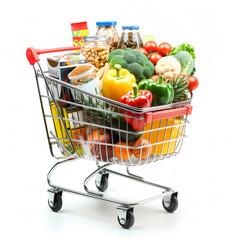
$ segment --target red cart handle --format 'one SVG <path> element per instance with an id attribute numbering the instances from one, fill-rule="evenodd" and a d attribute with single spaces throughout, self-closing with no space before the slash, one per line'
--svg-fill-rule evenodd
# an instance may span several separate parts
<path id="1" fill-rule="evenodd" d="M 192 106 L 190 105 L 186 105 L 188 106 L 185 106 L 173 109 L 164 110 L 153 112 L 149 112 L 145 113 L 145 123 L 151 123 L 152 121 L 164 119 L 168 118 L 181 116 L 186 115 L 191 115 L 192 110 Z"/>
<path id="2" fill-rule="evenodd" d="M 30 65 L 34 65 L 36 62 L 40 60 L 39 57 L 40 54 L 50 53 L 54 52 L 69 51 L 74 50 L 78 50 L 82 48 L 82 46 L 71 46 L 69 47 L 56 48 L 48 49 L 42 49 L 42 50 L 31 47 L 27 49 L 26 54 L 28 60 L 30 64 Z"/>

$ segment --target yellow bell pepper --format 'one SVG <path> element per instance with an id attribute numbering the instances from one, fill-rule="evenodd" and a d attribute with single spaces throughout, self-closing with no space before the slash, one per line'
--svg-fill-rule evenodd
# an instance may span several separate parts
<path id="1" fill-rule="evenodd" d="M 163 119 L 160 127 L 160 120 L 153 121 L 153 128 L 152 123 L 149 123 L 145 125 L 144 131 L 151 130 L 151 127 L 152 127 L 152 129 L 156 129 L 156 131 L 152 131 L 150 142 L 151 143 L 155 143 L 159 142 L 159 144 L 155 145 L 152 146 L 152 151 L 151 155 L 170 154 L 174 152 L 176 141 L 174 141 L 168 142 L 163 144 L 164 139 L 165 141 L 175 139 L 179 137 L 181 135 L 183 126 L 176 126 L 175 128 L 174 125 L 180 124 L 182 121 L 176 118 L 174 122 L 173 123 L 173 118 L 169 118 L 167 122 L 167 119 Z M 148 132 L 143 134 L 143 138 L 149 140 L 150 136 L 150 132 Z M 160 128 L 167 127 L 165 126 L 174 126 L 169 128 L 165 129 L 157 130 Z M 165 135 L 165 140 L 164 138 Z"/>
<path id="2" fill-rule="evenodd" d="M 128 91 L 132 90 L 132 84 L 137 82 L 136 81 L 135 76 L 128 71 L 127 69 L 121 68 L 121 66 L 117 64 L 116 64 L 114 69 L 109 70 L 105 75 L 103 81 L 103 89 L 102 87 L 103 93 L 102 91 L 103 96 L 116 101 L 120 102 L 120 98 L 124 95 L 128 93 Z"/>

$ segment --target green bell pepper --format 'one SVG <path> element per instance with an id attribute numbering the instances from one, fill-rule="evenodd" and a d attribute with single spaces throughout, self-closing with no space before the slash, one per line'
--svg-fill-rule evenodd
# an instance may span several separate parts
<path id="1" fill-rule="evenodd" d="M 163 83 L 163 77 L 161 76 L 159 76 L 159 78 L 157 82 L 155 80 L 151 79 L 145 79 L 140 82 L 138 86 L 139 90 L 141 89 L 148 90 L 152 92 L 153 96 L 152 106 L 156 106 L 168 104 L 172 103 L 172 102 L 174 98 L 174 89 L 171 83 Z"/>

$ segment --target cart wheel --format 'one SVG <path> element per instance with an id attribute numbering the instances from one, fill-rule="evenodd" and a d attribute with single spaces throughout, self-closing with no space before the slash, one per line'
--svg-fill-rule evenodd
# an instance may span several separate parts
<path id="1" fill-rule="evenodd" d="M 108 187 L 108 181 L 109 173 L 103 173 L 105 174 L 100 174 L 98 175 L 98 179 L 95 180 L 95 183 L 98 190 L 102 192 L 106 191 L 106 190 Z"/>
<path id="2" fill-rule="evenodd" d="M 164 208 L 167 212 L 172 213 L 177 210 L 178 206 L 178 200 L 176 196 L 174 195 L 171 196 L 170 205 L 169 202 L 166 206 L 164 199 L 163 199 L 162 203 Z"/>
<path id="3" fill-rule="evenodd" d="M 53 210 L 51 211 L 58 212 L 62 207 L 62 203 L 63 205 L 62 200 L 62 192 L 58 192 L 54 194 L 54 203 L 52 207 L 50 203 L 48 199 L 48 203 L 49 207 Z"/>
<path id="4" fill-rule="evenodd" d="M 135 219 L 133 212 L 133 208 L 131 209 L 125 210 L 127 211 L 126 214 L 126 220 L 122 219 L 120 219 L 119 215 L 118 217 L 118 221 L 121 226 L 125 229 L 129 229 L 130 228 L 134 225 Z"/>

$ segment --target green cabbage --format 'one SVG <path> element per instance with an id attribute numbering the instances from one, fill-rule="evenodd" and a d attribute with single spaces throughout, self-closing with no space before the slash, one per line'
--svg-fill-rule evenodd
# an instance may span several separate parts
<path id="1" fill-rule="evenodd" d="M 193 58 L 189 52 L 185 51 L 181 51 L 179 52 L 175 55 L 172 57 L 174 57 L 180 62 L 181 68 L 181 74 L 184 74 L 188 76 L 191 76 L 192 73 L 194 68 L 195 68 L 195 62 Z"/>

